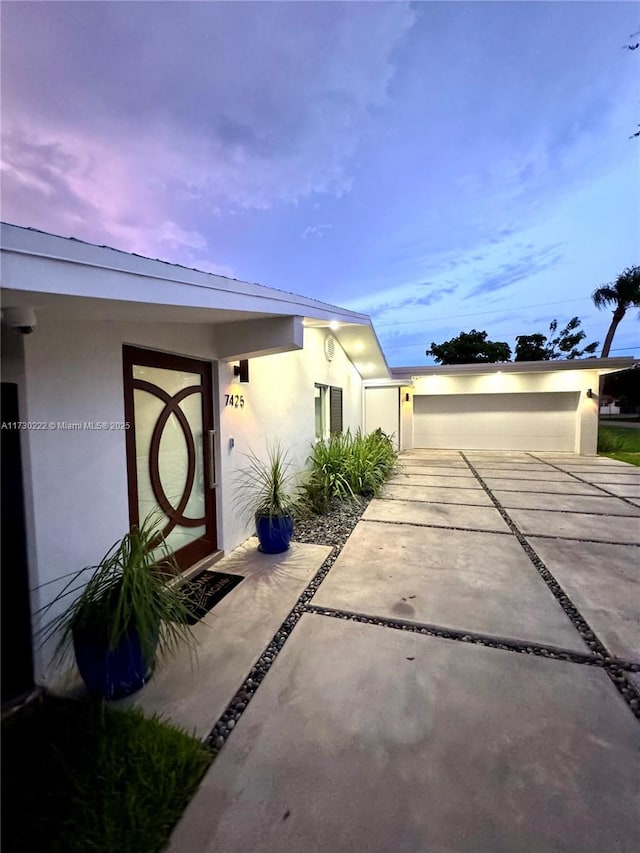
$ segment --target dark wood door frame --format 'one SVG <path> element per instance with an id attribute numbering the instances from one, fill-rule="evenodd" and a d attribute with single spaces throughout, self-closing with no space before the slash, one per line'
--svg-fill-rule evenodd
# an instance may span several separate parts
<path id="1" fill-rule="evenodd" d="M 149 475 L 156 500 L 168 519 L 163 531 L 165 536 L 177 525 L 188 527 L 206 526 L 205 535 L 174 552 L 180 569 L 185 570 L 217 549 L 216 501 L 215 487 L 215 447 L 209 448 L 208 439 L 214 429 L 213 414 L 213 387 L 210 363 L 199 360 L 127 345 L 123 345 L 123 367 L 125 420 L 131 425 L 126 432 L 126 445 L 130 524 L 135 527 L 140 523 L 137 472 L 137 450 L 136 446 L 134 393 L 135 389 L 147 391 L 164 403 L 164 408 L 154 427 L 149 458 Z M 187 478 L 183 494 L 176 508 L 171 504 L 163 489 L 159 473 L 158 454 L 162 432 L 172 414 L 176 417 L 183 431 L 187 448 Z M 186 518 L 183 514 L 195 482 L 196 466 L 196 450 L 194 438 L 186 417 L 178 404 L 193 393 L 202 393 L 202 403 L 204 482 L 205 516 L 199 519 Z M 133 365 L 153 367 L 199 374 L 202 385 L 184 388 L 173 396 L 152 384 L 133 377 Z"/>

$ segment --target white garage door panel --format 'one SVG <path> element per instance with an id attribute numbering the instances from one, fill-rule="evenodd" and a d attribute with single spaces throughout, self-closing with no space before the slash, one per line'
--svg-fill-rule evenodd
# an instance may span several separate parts
<path id="1" fill-rule="evenodd" d="M 414 447 L 419 448 L 513 450 L 544 450 L 573 451 L 575 445 L 576 415 L 579 399 L 578 391 L 550 393 L 440 395 L 414 395 Z"/>

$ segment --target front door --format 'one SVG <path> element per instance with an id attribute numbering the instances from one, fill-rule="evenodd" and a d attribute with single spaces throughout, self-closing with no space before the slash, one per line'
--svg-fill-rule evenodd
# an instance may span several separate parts
<path id="1" fill-rule="evenodd" d="M 161 517 L 163 534 L 181 569 L 185 569 L 217 550 L 215 483 L 215 441 L 211 365 L 207 362 L 124 345 L 123 349 L 125 416 L 130 425 L 127 434 L 127 461 L 129 492 L 129 513 L 131 526 L 138 525 L 152 512 Z"/>

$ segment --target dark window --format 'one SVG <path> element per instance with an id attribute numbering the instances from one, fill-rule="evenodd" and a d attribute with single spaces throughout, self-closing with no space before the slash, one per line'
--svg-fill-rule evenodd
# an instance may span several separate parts
<path id="1" fill-rule="evenodd" d="M 340 434 L 343 430 L 342 390 L 342 388 L 332 387 L 330 389 L 330 434 Z"/>

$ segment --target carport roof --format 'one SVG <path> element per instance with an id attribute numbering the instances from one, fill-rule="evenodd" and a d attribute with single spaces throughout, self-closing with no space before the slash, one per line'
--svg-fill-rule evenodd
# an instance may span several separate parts
<path id="1" fill-rule="evenodd" d="M 640 366 L 640 361 L 630 356 L 622 357 L 575 359 L 568 359 L 549 361 L 509 362 L 444 365 L 397 367 L 389 369 L 393 380 L 405 380 L 409 383 L 412 379 L 424 376 L 443 374 L 448 375 L 462 375 L 466 374 L 475 375 L 505 373 L 535 373 L 552 372 L 568 370 L 596 370 L 601 374 L 616 372 Z"/>

